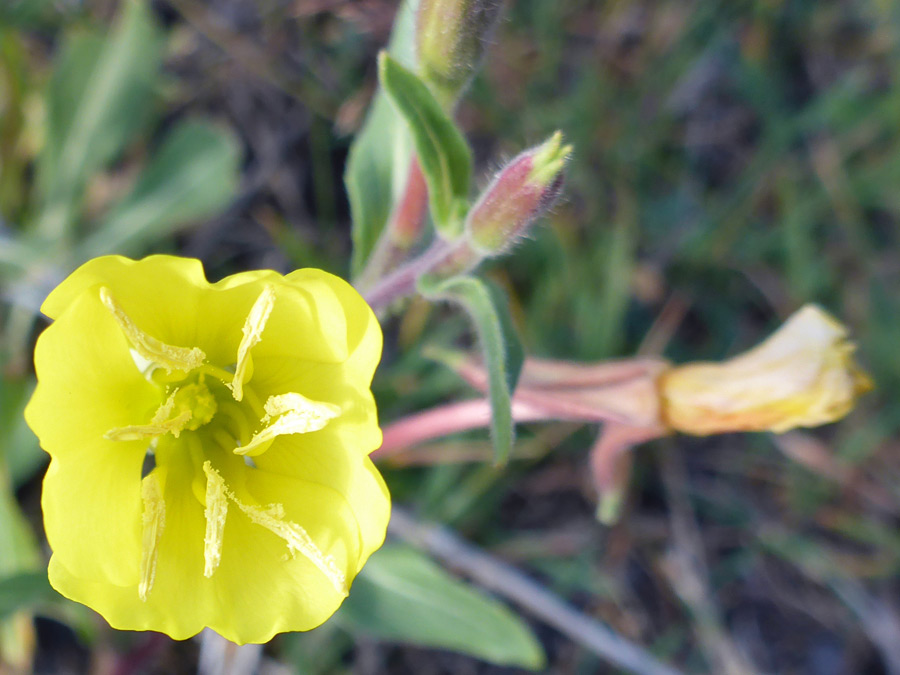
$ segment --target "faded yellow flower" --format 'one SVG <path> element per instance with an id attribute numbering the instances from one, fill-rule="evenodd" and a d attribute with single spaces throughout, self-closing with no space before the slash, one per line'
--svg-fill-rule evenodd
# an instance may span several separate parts
<path id="1" fill-rule="evenodd" d="M 347 283 L 320 270 L 299 270 L 284 277 L 272 271 L 245 272 L 210 285 L 199 261 L 158 255 L 137 262 L 112 255 L 87 262 L 52 292 L 41 309 L 55 321 L 40 337 L 34 353 L 38 384 L 25 415 L 51 459 L 42 494 L 45 528 L 52 551 L 48 577 L 59 593 L 98 610 L 115 628 L 162 631 L 179 640 L 208 627 L 237 643 L 268 641 L 276 632 L 311 629 L 325 621 L 342 602 L 355 575 L 383 541 L 390 508 L 386 486 L 367 455 L 382 443 L 370 382 L 381 355 L 382 333 L 369 307 Z"/>
<path id="2" fill-rule="evenodd" d="M 767 431 L 783 432 L 796 427 L 812 427 L 837 420 L 849 412 L 857 397 L 872 387 L 871 380 L 853 361 L 854 345 L 847 340 L 847 329 L 818 306 L 806 305 L 789 318 L 781 328 L 761 344 L 747 352 L 722 363 L 690 363 L 664 372 L 659 380 L 665 424 L 675 430 L 696 435 L 704 435 L 737 431 Z"/>

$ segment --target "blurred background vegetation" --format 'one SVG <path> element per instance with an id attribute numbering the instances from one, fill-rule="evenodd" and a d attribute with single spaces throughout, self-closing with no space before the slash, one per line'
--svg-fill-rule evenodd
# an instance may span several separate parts
<path id="1" fill-rule="evenodd" d="M 661 659 L 692 673 L 900 674 L 900 404 L 900 5 L 886 0 L 510 1 L 482 70 L 456 112 L 485 181 L 499 161 L 561 129 L 575 148 L 564 199 L 530 239 L 488 273 L 511 294 L 514 317 L 529 354 L 579 360 L 661 353 L 675 361 L 722 358 L 754 345 L 803 302 L 819 302 L 848 324 L 877 387 L 847 420 L 808 434 L 671 438 L 639 448 L 621 523 L 608 529 L 597 524 L 585 454 L 597 430 L 561 424 L 523 429 L 510 466 L 493 470 L 485 433 L 424 447 L 384 468 L 395 500 L 516 565 Z M 212 280 L 242 269 L 317 266 L 347 277 L 350 249 L 348 208 L 341 178 L 348 148 L 375 88 L 375 53 L 386 44 L 398 2 L 388 0 L 158 0 L 142 5 L 106 0 L 5 0 L 0 6 L 0 366 L 0 650 L 10 671 L 28 668 L 32 643 L 37 672 L 193 672 L 197 646 L 154 636 L 113 632 L 95 614 L 47 592 L 39 500 L 45 458 L 20 415 L 33 383 L 30 358 L 41 298 L 74 267 L 96 254 L 168 252 L 201 258 Z M 309 634 L 280 636 L 266 650 L 268 672 L 502 673 L 519 671 L 424 645 L 455 645 L 389 625 L 376 635 L 350 612 Z M 386 353 L 374 385 L 383 420 L 472 393 L 451 372 L 421 356 L 423 346 L 467 334 L 464 320 L 415 300 L 386 329 Z M 534 621 L 551 673 L 613 672 L 595 656 Z"/>

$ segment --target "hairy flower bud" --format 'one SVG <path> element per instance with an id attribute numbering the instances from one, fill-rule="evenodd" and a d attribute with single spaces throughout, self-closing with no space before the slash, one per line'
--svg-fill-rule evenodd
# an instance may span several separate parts
<path id="1" fill-rule="evenodd" d="M 674 430 L 696 435 L 742 431 L 764 431 L 782 432 L 798 427 L 812 427 L 837 420 L 849 412 L 858 396 L 871 388 L 871 380 L 858 367 L 852 359 L 853 345 L 848 341 L 846 328 L 816 305 L 807 305 L 791 316 L 779 330 L 754 349 L 722 363 L 694 363 L 674 368 L 663 375 L 660 381 L 665 423 Z"/>
<path id="2" fill-rule="evenodd" d="M 451 107 L 477 70 L 490 34 L 498 19 L 502 8 L 502 0 L 421 0 L 417 16 L 417 31 L 416 35 L 420 73 L 444 106 Z"/>
<path id="3" fill-rule="evenodd" d="M 561 146 L 562 134 L 558 132 L 541 145 L 521 153 L 500 171 L 480 197 L 467 218 L 466 226 L 469 237 L 474 247 L 488 255 L 496 255 L 502 253 L 527 231 L 531 224 L 551 206 L 562 190 L 563 168 L 573 148 L 569 145 Z"/>

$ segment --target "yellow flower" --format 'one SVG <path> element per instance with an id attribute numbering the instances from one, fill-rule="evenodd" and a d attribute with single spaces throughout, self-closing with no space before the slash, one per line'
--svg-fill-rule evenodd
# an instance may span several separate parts
<path id="1" fill-rule="evenodd" d="M 816 305 L 807 305 L 794 314 L 778 331 L 752 350 L 722 363 L 695 363 L 673 368 L 662 375 L 660 381 L 665 421 L 672 429 L 696 435 L 741 431 L 765 430 L 783 432 L 796 427 L 810 427 L 831 422 L 847 414 L 858 396 L 871 388 L 871 380 L 855 364 L 852 357 L 854 346 L 847 339 L 847 330 L 838 322 Z"/>
<path id="2" fill-rule="evenodd" d="M 55 321 L 40 337 L 34 354 L 38 384 L 25 416 L 52 459 L 44 483 L 42 502 L 47 537 L 53 552 L 49 568 L 50 583 L 62 594 L 96 609 L 117 629 L 161 631 L 182 640 L 208 626 L 235 643 L 268 641 L 276 632 L 311 629 L 325 621 L 342 602 L 356 573 L 383 541 L 390 508 L 386 486 L 367 455 L 382 443 L 370 383 L 381 354 L 382 334 L 372 311 L 347 283 L 322 271 L 306 269 L 283 276 L 271 271 L 245 272 L 209 285 L 199 261 L 158 255 L 137 262 L 113 255 L 87 262 L 52 292 L 41 309 Z"/>

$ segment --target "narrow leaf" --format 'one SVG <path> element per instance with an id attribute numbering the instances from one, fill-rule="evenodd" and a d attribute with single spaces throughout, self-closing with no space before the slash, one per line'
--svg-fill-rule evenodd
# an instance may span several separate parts
<path id="1" fill-rule="evenodd" d="M 525 353 L 509 312 L 509 300 L 503 290 L 496 284 L 489 280 L 482 280 L 490 294 L 498 318 L 505 348 L 505 360 L 506 384 L 511 396 L 514 391 L 524 364 Z"/>
<path id="2" fill-rule="evenodd" d="M 42 205 L 36 229 L 45 239 L 54 240 L 66 233 L 76 219 L 85 185 L 90 176 L 117 156 L 134 134 L 148 119 L 153 88 L 161 61 L 163 44 L 161 34 L 145 4 L 137 0 L 127 0 L 112 35 L 106 38 L 95 35 L 77 35 L 65 46 L 47 93 L 47 136 L 37 164 L 38 186 Z"/>
<path id="3" fill-rule="evenodd" d="M 453 121 L 446 113 L 425 84 L 411 71 L 401 65 L 387 54 L 383 52 L 379 58 L 379 70 L 380 82 L 409 127 L 416 153 L 428 186 L 431 216 L 437 229 L 448 239 L 454 239 L 460 234 L 467 201 L 472 165 L 471 151 L 465 139 Z"/>
<path id="4" fill-rule="evenodd" d="M 352 273 L 355 277 L 361 272 L 387 221 L 394 203 L 403 189 L 412 151 L 412 144 L 406 124 L 391 104 L 383 90 L 378 89 L 362 129 L 356 136 L 349 152 L 344 178 L 351 209 L 353 246 Z M 414 60 L 415 14 L 418 0 L 407 0 L 399 8 L 388 50 L 401 63 L 412 66 Z"/>
<path id="5" fill-rule="evenodd" d="M 487 284 L 476 277 L 461 276 L 434 283 L 423 282 L 420 291 L 428 298 L 448 300 L 460 304 L 469 314 L 476 328 L 488 373 L 488 388 L 492 411 L 491 433 L 495 452 L 494 461 L 496 465 L 502 465 L 507 461 L 514 442 L 514 424 L 511 407 L 511 396 L 523 363 L 522 348 L 508 315 L 508 303 L 498 290 L 491 290 Z"/>
<path id="6" fill-rule="evenodd" d="M 237 143 L 230 133 L 206 122 L 187 121 L 174 128 L 164 140 L 139 177 L 133 189 L 107 216 L 98 227 L 84 242 L 79 252 L 82 259 L 114 252 L 128 254 L 140 253 L 147 243 L 161 238 L 186 225 L 214 214 L 230 203 L 236 192 L 239 169 L 239 152 Z"/>
<path id="7" fill-rule="evenodd" d="M 335 618 L 350 630 L 385 639 L 462 652 L 495 664 L 537 669 L 544 665 L 543 651 L 527 625 L 507 608 L 477 589 L 453 578 L 442 568 L 418 551 L 404 546 L 386 545 L 371 558 L 355 581 L 350 594 Z"/>

